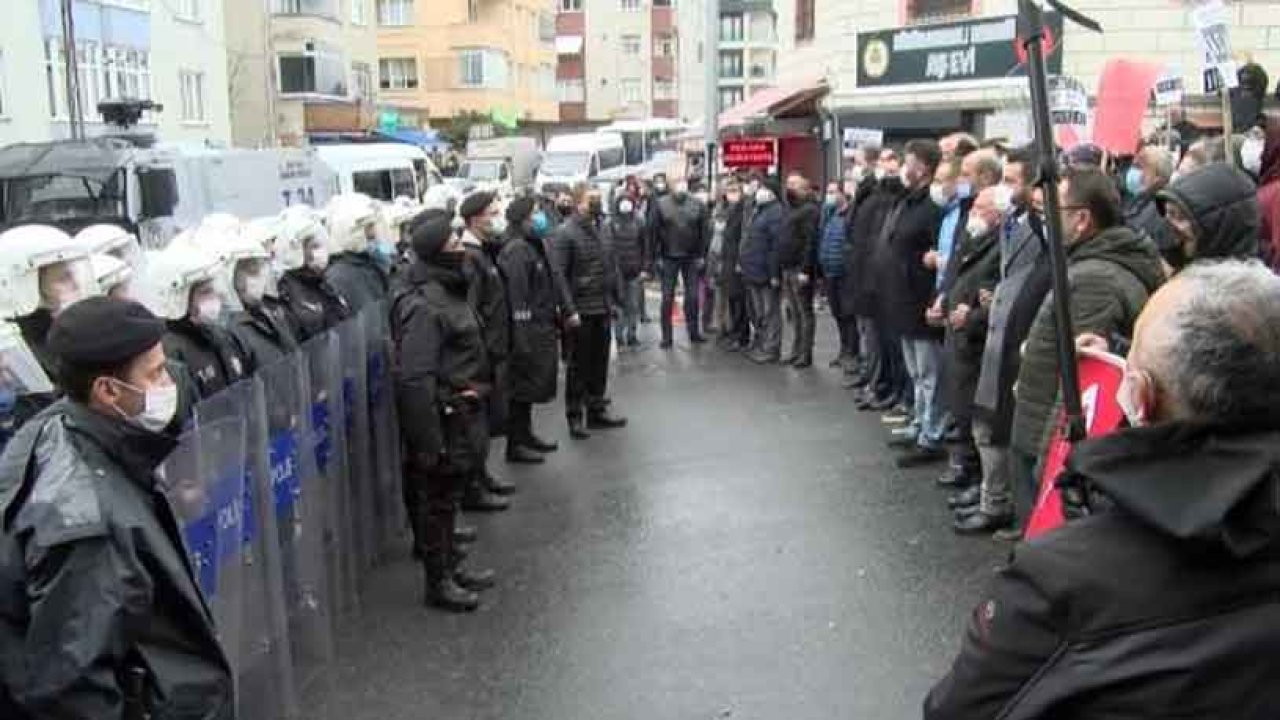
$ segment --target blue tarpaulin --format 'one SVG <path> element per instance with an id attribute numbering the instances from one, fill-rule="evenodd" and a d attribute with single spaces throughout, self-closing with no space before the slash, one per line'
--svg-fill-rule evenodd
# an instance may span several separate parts
<path id="1" fill-rule="evenodd" d="M 448 147 L 448 142 L 440 137 L 437 131 L 406 128 L 399 128 L 394 130 L 379 130 L 375 133 L 394 141 L 415 145 L 428 149 Z"/>

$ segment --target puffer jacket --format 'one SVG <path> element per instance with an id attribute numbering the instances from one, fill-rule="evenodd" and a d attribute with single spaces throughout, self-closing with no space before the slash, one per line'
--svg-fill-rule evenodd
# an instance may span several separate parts
<path id="1" fill-rule="evenodd" d="M 851 207 L 844 252 L 845 272 L 845 281 L 842 285 L 842 307 L 849 308 L 856 316 L 867 317 L 875 316 L 878 311 L 878 283 L 873 264 L 874 249 L 886 215 L 896 202 L 902 191 L 901 182 L 895 178 L 887 182 L 880 182 L 869 176 L 859 186 Z"/>
<path id="2" fill-rule="evenodd" d="M 609 312 L 607 255 L 594 219 L 578 214 L 569 217 L 552 235 L 548 254 L 560 288 L 560 306 L 566 316 L 579 315 L 605 315 Z"/>
<path id="3" fill-rule="evenodd" d="M 626 215 L 616 212 L 604 222 L 603 229 L 607 244 L 610 248 L 617 263 L 617 268 L 622 280 L 629 281 L 639 276 L 646 266 L 646 250 L 644 246 L 645 234 L 643 223 L 634 212 Z"/>
<path id="4" fill-rule="evenodd" d="M 998 572 L 971 618 L 961 649 L 948 675 L 935 686 L 923 705 L 925 720 L 969 720 L 973 718 L 1091 720 L 1128 718 L 1265 719 L 1280 717 L 1280 691 L 1273 659 L 1280 654 L 1280 518 L 1274 498 L 1280 493 L 1280 431 L 1263 427 L 1238 431 L 1176 423 L 1126 430 L 1079 444 L 1073 453 L 1068 470 L 1104 492 L 1111 506 L 1014 548 L 1010 562 Z"/>
<path id="5" fill-rule="evenodd" d="M 1131 336 L 1133 325 L 1149 296 L 1165 279 L 1157 250 L 1149 238 L 1139 236 L 1127 227 L 1113 227 L 1067 248 L 1069 303 L 1075 334 L 1092 333 L 1105 338 L 1116 334 Z M 1047 426 L 1057 397 L 1059 384 L 1054 294 L 1050 291 L 1038 310 L 1026 342 L 1014 395 L 1016 399 L 1011 445 L 1022 453 L 1039 457 L 1045 443 Z"/>
<path id="6" fill-rule="evenodd" d="M 785 220 L 778 253 L 780 267 L 785 270 L 797 270 L 810 275 L 814 275 L 819 239 L 819 229 L 821 222 L 821 208 L 817 201 L 810 197 L 804 197 L 786 212 Z"/>
<path id="7" fill-rule="evenodd" d="M 1260 256 L 1259 239 L 1260 220 L 1259 207 L 1253 184 L 1249 178 L 1240 171 L 1224 163 L 1213 163 L 1182 177 L 1158 195 L 1163 201 L 1177 205 L 1186 216 L 1192 220 L 1197 237 L 1193 258 L 1186 258 L 1180 246 L 1176 257 L 1165 256 L 1175 268 L 1181 264 L 1172 260 L 1224 258 L 1254 258 Z"/>
<path id="8" fill-rule="evenodd" d="M 740 201 L 732 205 L 727 205 L 722 208 L 724 227 L 722 234 L 720 280 L 732 293 L 740 292 L 742 276 L 738 271 L 746 211 L 746 201 Z"/>
<path id="9" fill-rule="evenodd" d="M 844 262 L 844 248 L 847 231 L 848 208 L 839 208 L 835 206 L 825 206 L 823 210 L 823 217 L 818 255 L 820 268 L 824 277 L 835 278 L 843 277 L 845 271 Z"/>
<path id="10" fill-rule="evenodd" d="M 692 196 L 673 193 L 660 198 L 652 215 L 652 220 L 655 224 L 653 231 L 656 258 L 664 259 L 704 259 L 710 244 L 708 210 L 702 202 Z"/>
<path id="11" fill-rule="evenodd" d="M 779 252 L 780 239 L 783 223 L 783 209 L 780 203 L 776 200 L 762 206 L 756 204 L 749 225 L 743 235 L 739 250 L 739 261 L 744 279 L 750 282 L 760 284 L 780 279 Z"/>

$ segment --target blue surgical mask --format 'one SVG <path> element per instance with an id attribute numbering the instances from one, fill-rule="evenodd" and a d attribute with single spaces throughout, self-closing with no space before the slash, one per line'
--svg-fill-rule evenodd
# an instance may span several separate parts
<path id="1" fill-rule="evenodd" d="M 550 228 L 550 224 L 549 219 L 543 210 L 537 210 L 532 217 L 532 231 L 535 237 L 539 238 L 544 237 Z"/>
<path id="2" fill-rule="evenodd" d="M 966 199 L 970 197 L 972 193 L 972 185 L 970 182 L 961 180 L 956 184 L 956 197 L 962 199 Z"/>
<path id="3" fill-rule="evenodd" d="M 1130 166 L 1125 175 L 1124 182 L 1127 193 L 1131 196 L 1136 196 L 1142 193 L 1142 172 L 1137 166 Z"/>

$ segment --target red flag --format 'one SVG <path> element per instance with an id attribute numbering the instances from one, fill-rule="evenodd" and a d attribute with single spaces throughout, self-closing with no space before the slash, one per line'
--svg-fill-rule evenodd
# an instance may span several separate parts
<path id="1" fill-rule="evenodd" d="M 1108 60 L 1100 77 L 1093 135 L 1093 142 L 1115 155 L 1131 155 L 1136 151 L 1141 135 L 1141 125 L 1155 83 L 1161 72 L 1160 65 L 1123 59 Z"/>
<path id="2" fill-rule="evenodd" d="M 1111 354 L 1082 351 L 1077 355 L 1081 401 L 1088 437 L 1095 437 L 1105 435 L 1117 429 L 1125 417 L 1115 397 L 1124 375 L 1125 360 Z M 1064 469 L 1072 447 L 1065 437 L 1065 414 L 1059 411 L 1052 440 L 1043 459 L 1039 491 L 1036 503 L 1028 520 L 1024 536 L 1029 539 L 1059 527 L 1065 520 L 1060 491 L 1056 487 L 1055 482 Z"/>

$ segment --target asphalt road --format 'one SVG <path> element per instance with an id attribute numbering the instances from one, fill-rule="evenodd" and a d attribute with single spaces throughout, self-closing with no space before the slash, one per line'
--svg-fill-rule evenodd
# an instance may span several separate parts
<path id="1" fill-rule="evenodd" d="M 903 472 L 893 467 L 878 414 L 857 413 L 822 348 L 811 371 L 760 367 L 709 346 L 657 350 L 654 325 L 644 327 L 648 347 L 620 355 L 610 385 L 615 410 L 631 419 L 629 428 L 570 442 L 559 407 L 537 408 L 535 426 L 562 445 L 544 467 L 508 467 L 496 450 L 490 467 L 521 485 L 511 512 L 472 519 L 483 531 L 473 562 L 498 570 L 501 582 L 474 616 L 452 616 L 422 607 L 422 574 L 403 551 L 374 572 L 366 585 L 361 615 L 338 640 L 338 660 L 304 695 L 304 717 L 314 720 L 683 720 L 687 719 L 812 720 L 919 717 L 922 697 L 950 663 L 967 616 L 1007 548 L 991 540 L 958 538 L 951 533 L 943 492 L 932 483 L 940 468 Z M 819 317 L 820 336 L 832 335 L 828 317 Z"/>

